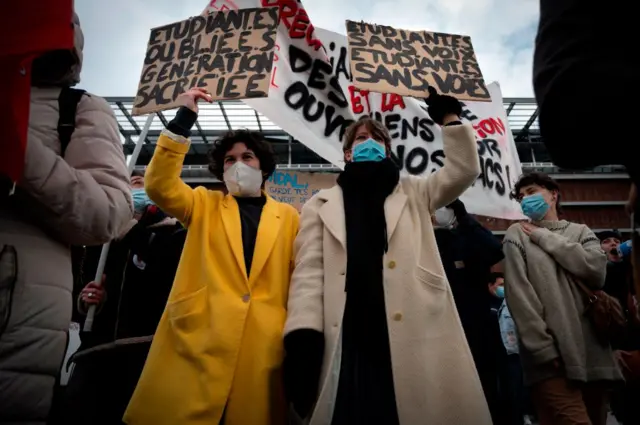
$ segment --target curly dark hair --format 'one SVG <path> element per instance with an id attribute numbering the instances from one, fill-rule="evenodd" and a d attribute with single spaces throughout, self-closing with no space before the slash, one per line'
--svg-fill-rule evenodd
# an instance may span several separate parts
<path id="1" fill-rule="evenodd" d="M 513 189 L 512 194 L 513 198 L 519 201 L 521 200 L 520 190 L 524 187 L 531 185 L 535 185 L 546 188 L 548 190 L 557 192 L 556 210 L 559 214 L 561 211 L 560 203 L 561 199 L 560 191 L 560 187 L 556 181 L 547 174 L 539 172 L 524 173 L 520 176 Z"/>
<path id="2" fill-rule="evenodd" d="M 236 143 L 244 143 L 249 150 L 253 151 L 260 163 L 260 168 L 264 175 L 263 181 L 266 181 L 276 169 L 276 155 L 271 144 L 265 140 L 264 135 L 260 132 L 243 129 L 241 130 L 231 131 L 214 141 L 212 149 L 208 153 L 209 164 L 208 169 L 218 180 L 223 181 L 224 167 L 224 162 L 226 154 L 231 150 Z"/>

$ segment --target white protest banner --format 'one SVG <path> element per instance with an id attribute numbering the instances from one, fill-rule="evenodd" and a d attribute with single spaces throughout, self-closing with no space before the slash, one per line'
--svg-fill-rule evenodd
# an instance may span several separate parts
<path id="1" fill-rule="evenodd" d="M 354 120 L 346 94 L 328 61 L 328 56 L 301 2 L 296 0 L 211 0 L 203 12 L 205 14 L 240 8 L 269 7 L 279 6 L 280 24 L 278 28 L 269 97 L 261 100 L 255 99 L 244 102 L 266 116 L 278 126 L 306 145 L 326 160 L 340 167 L 344 166 L 340 140 L 345 130 Z M 307 81 L 313 76 L 309 87 Z"/>
<path id="2" fill-rule="evenodd" d="M 212 0 L 203 13 L 219 11 L 225 8 L 280 7 L 280 24 L 277 34 L 271 86 L 268 98 L 243 100 L 246 104 L 263 114 L 289 134 L 328 161 L 339 167 L 344 167 L 341 139 L 347 126 L 365 113 L 384 123 L 393 138 L 393 153 L 403 173 L 418 175 L 434 172 L 442 166 L 444 158 L 441 129 L 429 118 L 423 101 L 392 94 L 383 94 L 360 91 L 351 84 L 351 78 L 346 37 L 330 31 L 314 28 L 300 1 L 281 0 Z M 488 85 L 492 102 L 464 102 L 462 120 L 472 123 L 476 132 L 482 172 L 475 184 L 461 197 L 470 213 L 506 219 L 523 219 L 518 203 L 510 198 L 510 191 L 521 172 L 521 167 L 507 118 L 499 85 L 493 83 Z"/>

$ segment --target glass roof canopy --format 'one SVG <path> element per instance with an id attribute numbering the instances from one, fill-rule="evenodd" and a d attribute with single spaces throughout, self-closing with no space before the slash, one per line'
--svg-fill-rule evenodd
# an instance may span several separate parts
<path id="1" fill-rule="evenodd" d="M 201 104 L 198 120 L 193 133 L 192 142 L 196 143 L 200 142 L 211 143 L 211 139 L 224 132 L 243 128 L 261 131 L 270 138 L 287 139 L 289 135 L 264 116 L 241 101 L 221 101 L 210 104 Z M 504 98 L 504 106 L 507 113 L 510 127 L 518 141 L 530 134 L 538 135 L 538 110 L 534 98 Z M 135 143 L 146 121 L 147 116 L 133 117 L 131 113 L 134 97 L 106 97 L 116 116 L 121 134 L 125 143 Z M 158 118 L 153 121 L 146 143 L 155 143 L 160 132 L 174 116 L 176 110 L 156 113 Z"/>
<path id="2" fill-rule="evenodd" d="M 305 146 L 294 140 L 284 131 L 263 115 L 240 101 L 217 101 L 212 104 L 201 104 L 198 120 L 192 131 L 190 152 L 185 158 L 184 170 L 205 170 L 208 162 L 207 153 L 210 148 L 209 144 L 216 138 L 230 130 L 245 129 L 261 131 L 272 144 L 278 159 L 278 167 L 287 168 L 317 170 L 334 169 L 334 167 Z M 518 154 L 522 163 L 536 166 L 551 167 L 541 171 L 550 172 L 557 172 L 540 137 L 538 121 L 538 108 L 534 98 L 504 98 L 504 106 L 515 141 Z M 117 119 L 125 155 L 131 155 L 148 116 L 133 117 L 131 113 L 134 97 L 106 97 Z M 137 163 L 141 167 L 146 166 L 152 157 L 156 142 L 162 130 L 175 115 L 175 110 L 157 113 L 141 151 Z M 598 167 L 597 172 L 620 172 L 619 167 L 614 169 L 610 167 Z"/>

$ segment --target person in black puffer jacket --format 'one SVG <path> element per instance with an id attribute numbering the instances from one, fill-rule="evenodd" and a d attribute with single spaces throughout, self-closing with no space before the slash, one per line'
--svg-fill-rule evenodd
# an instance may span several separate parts
<path id="1" fill-rule="evenodd" d="M 486 284 L 489 280 L 492 267 L 504 258 L 500 241 L 467 212 L 463 202 L 458 199 L 446 207 L 435 211 L 435 236 L 444 269 L 451 288 L 458 312 L 476 367 L 493 420 L 494 424 L 501 425 L 500 420 L 502 408 L 498 403 L 497 371 L 495 361 L 495 344 L 490 343 L 495 329 L 490 310 L 491 301 Z"/>
<path id="2" fill-rule="evenodd" d="M 101 295 L 92 332 L 81 332 L 81 347 L 69 361 L 76 364 L 65 392 L 61 411 L 64 425 L 122 425 L 122 417 L 142 371 L 157 325 L 163 313 L 179 261 L 186 236 L 186 230 L 175 219 L 168 217 L 154 205 L 144 205 L 144 210 L 139 220 L 122 239 L 112 242 L 105 270 L 104 288 L 99 288 L 92 282 L 78 291 L 78 310 L 84 314 L 92 300 L 88 294 Z M 84 271 L 85 281 L 93 281 L 100 253 L 102 247 L 92 247 L 87 250 Z"/>

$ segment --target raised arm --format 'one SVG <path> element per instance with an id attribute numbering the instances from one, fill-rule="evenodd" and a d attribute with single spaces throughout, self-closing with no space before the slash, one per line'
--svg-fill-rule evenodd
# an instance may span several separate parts
<path id="1" fill-rule="evenodd" d="M 556 262 L 569 272 L 585 282 L 585 284 L 593 289 L 601 289 L 604 285 L 606 274 L 606 269 L 607 257 L 601 247 L 600 242 L 592 231 L 588 227 L 584 226 L 580 236 L 579 242 L 571 242 L 564 236 L 553 232 L 544 228 L 538 228 L 531 233 L 530 237 L 533 242 L 554 258 Z"/>
<path id="2" fill-rule="evenodd" d="M 505 295 L 509 309 L 516 324 L 521 341 L 526 350 L 526 355 L 532 363 L 538 365 L 552 362 L 559 357 L 553 338 L 548 330 L 544 318 L 544 309 L 533 286 L 527 277 L 526 262 L 522 245 L 512 239 L 505 238 L 504 248 L 505 256 Z"/>
<path id="3" fill-rule="evenodd" d="M 441 96 L 430 89 L 430 96 L 427 100 L 429 107 L 428 112 L 432 119 L 441 126 L 442 130 L 445 159 L 443 167 L 431 175 L 424 177 L 410 176 L 407 181 L 415 188 L 417 196 L 423 197 L 428 204 L 430 212 L 449 204 L 457 198 L 476 181 L 481 172 L 474 131 L 470 124 L 463 125 L 460 120 L 460 115 L 462 111 L 459 101 L 450 96 Z"/>
<path id="4" fill-rule="evenodd" d="M 210 97 L 203 89 L 192 89 L 179 96 L 183 105 L 177 112 L 175 117 L 161 134 L 151 161 L 145 173 L 145 189 L 150 199 L 163 211 L 176 218 L 187 227 L 193 211 L 194 199 L 194 190 L 181 180 L 181 174 L 184 158 L 189 150 L 191 129 L 198 117 L 197 100 L 202 99 L 210 102 Z"/>
<path id="5" fill-rule="evenodd" d="M 30 207 L 47 229 L 63 242 L 72 245 L 98 245 L 117 237 L 119 230 L 134 216 L 129 185 L 130 181 L 115 116 L 107 102 L 96 96 L 84 96 L 79 103 L 76 118 L 76 126 L 64 158 L 42 142 L 40 136 L 32 129 L 29 134 L 24 173 L 19 185 L 36 202 Z"/>

